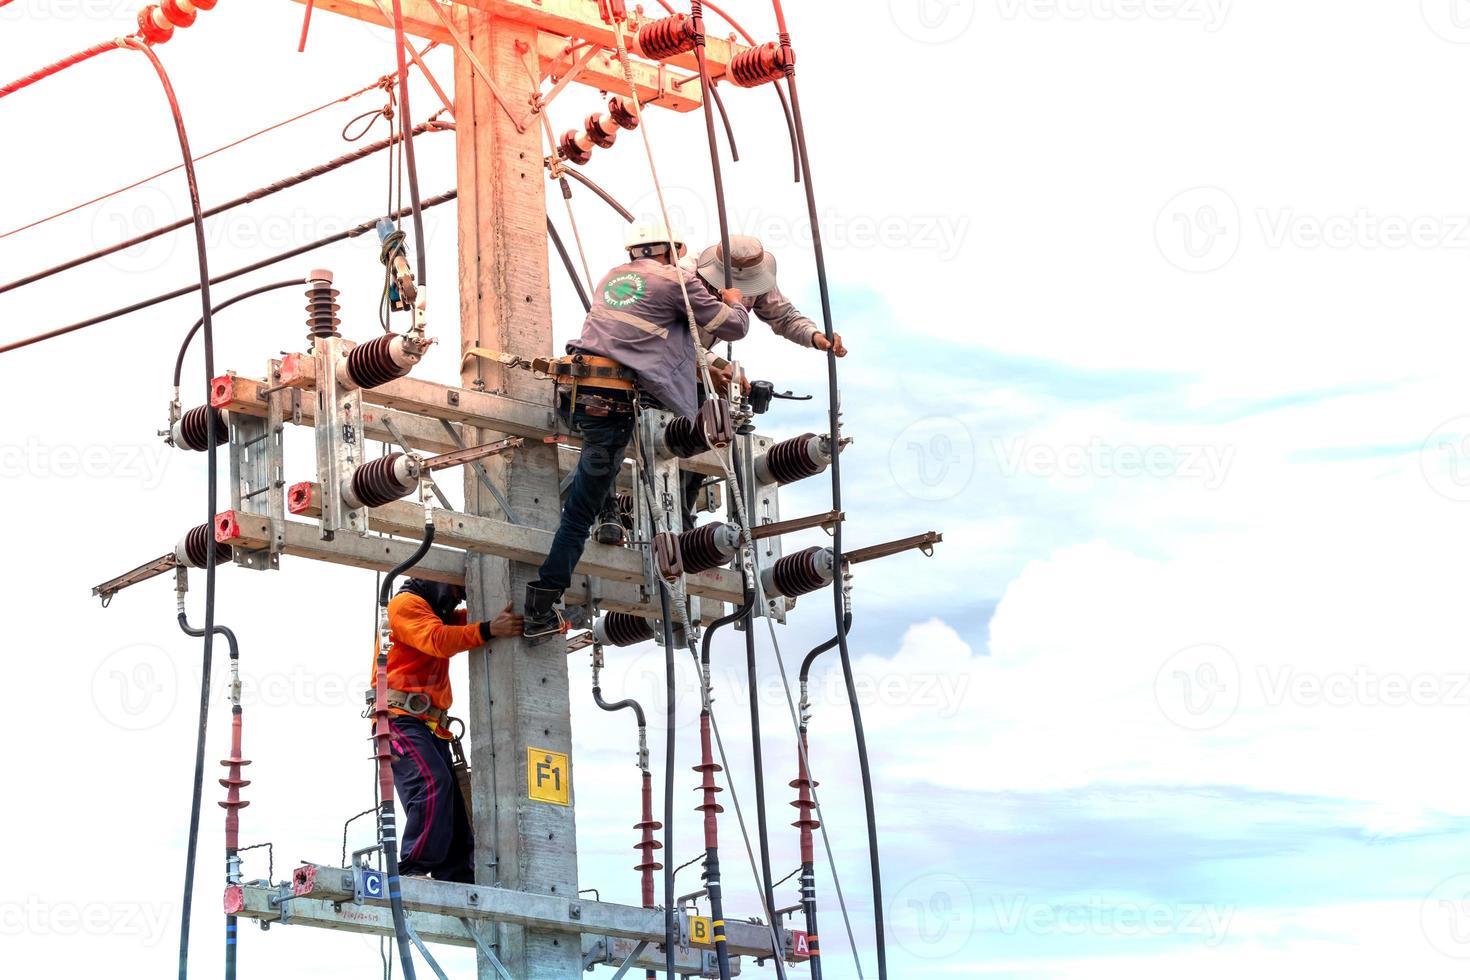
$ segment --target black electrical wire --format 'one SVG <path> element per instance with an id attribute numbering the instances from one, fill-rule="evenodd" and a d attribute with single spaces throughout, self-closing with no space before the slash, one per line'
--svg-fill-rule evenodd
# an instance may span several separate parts
<path id="1" fill-rule="evenodd" d="M 714 110 L 710 99 L 703 99 L 703 105 L 715 192 L 724 270 L 724 288 L 729 289 L 733 286 L 732 276 L 733 262 L 730 251 L 730 238 L 727 209 L 714 118 Z M 695 0 L 691 5 L 694 40 L 694 49 L 703 91 L 710 92 L 713 88 L 706 58 L 703 16 L 703 6 L 700 0 Z M 779 956 L 776 960 L 779 974 L 782 968 Z"/>
<path id="2" fill-rule="evenodd" d="M 841 487 L 839 396 L 831 298 L 809 154 L 801 111 L 791 41 L 781 0 L 772 0 L 777 21 L 787 80 L 790 88 L 791 105 L 805 187 L 823 317 L 823 329 L 828 342 L 829 437 L 833 451 L 831 472 L 832 510 L 841 512 L 842 508 Z M 887 979 L 886 939 L 882 893 L 882 878 L 871 770 L 845 625 L 849 622 L 841 574 L 833 579 L 834 618 L 846 689 L 855 732 L 864 797 L 872 887 L 876 953 L 880 980 Z M 843 528 L 840 522 L 833 529 L 833 551 L 841 565 Z"/>
<path id="3" fill-rule="evenodd" d="M 755 618 L 752 609 L 748 609 L 744 617 L 745 644 L 749 694 L 749 707 L 752 730 L 752 754 L 761 868 L 761 886 L 765 896 L 765 907 L 772 910 L 776 908 L 771 864 L 766 800 L 759 692 L 754 631 Z"/>
<path id="4" fill-rule="evenodd" d="M 819 656 L 837 646 L 839 642 L 839 637 L 835 634 L 832 638 L 811 650 L 804 659 L 800 669 L 800 681 L 804 683 L 808 680 L 811 669 L 815 661 Z M 843 634 L 849 633 L 852 622 L 852 613 L 846 612 L 843 619 L 842 630 Z"/>
<path id="5" fill-rule="evenodd" d="M 242 301 L 268 292 L 293 286 L 304 286 L 309 284 L 310 279 L 298 278 L 273 283 L 257 287 L 222 302 L 211 309 L 211 315 L 217 314 L 223 310 Z M 187 333 L 180 347 L 176 361 L 173 378 L 173 384 L 177 388 L 180 384 L 184 360 L 188 349 L 195 336 L 204 324 L 202 316 Z"/>
<path id="6" fill-rule="evenodd" d="M 203 218 L 209 218 L 300 185 L 393 146 L 402 136 L 396 136 L 364 146 L 352 152 L 252 191 L 204 211 Z M 182 229 L 193 223 L 193 217 L 177 221 L 124 241 L 114 244 L 10 282 L 0 285 L 0 294 L 25 286 Z M 427 125 L 419 127 L 423 131 L 435 131 L 438 127 Z"/>
<path id="7" fill-rule="evenodd" d="M 666 854 L 672 854 L 674 809 L 674 768 L 676 761 L 676 745 L 675 730 L 677 722 L 676 698 L 677 692 L 671 604 L 667 584 L 660 580 L 659 585 L 665 655 L 666 735 L 665 755 L 664 848 Z M 670 860 L 664 870 L 665 915 L 665 960 L 666 980 L 675 980 L 675 947 L 678 939 L 676 923 L 674 871 Z"/>
<path id="8" fill-rule="evenodd" d="M 627 698 L 614 702 L 608 702 L 603 698 L 600 684 L 594 684 L 592 690 L 595 702 L 599 708 L 605 711 L 612 712 L 630 708 L 634 711 L 638 728 L 643 729 L 648 727 L 644 710 L 640 703 L 633 699 Z"/>
<path id="9" fill-rule="evenodd" d="M 724 127 L 733 162 L 739 162 L 740 158 L 731 122 L 722 99 L 719 94 L 717 85 L 711 85 L 708 90 L 717 108 Z"/>
<path id="10" fill-rule="evenodd" d="M 611 195 L 588 177 L 573 168 L 563 165 L 560 169 L 562 173 L 570 176 L 577 180 L 600 197 L 622 217 L 626 222 L 631 223 L 635 220 L 635 216 Z"/>
<path id="11" fill-rule="evenodd" d="M 414 130 L 410 105 L 405 31 L 401 0 L 392 0 L 398 75 L 401 128 L 407 135 L 404 142 L 416 245 L 417 287 L 422 288 L 427 286 L 426 240 L 425 235 L 414 145 Z"/>
<path id="12" fill-rule="evenodd" d="M 573 261 L 549 215 L 547 219 L 548 233 L 563 263 L 585 311 L 590 311 L 591 307 L 590 299 L 582 282 L 576 271 Z"/>
<path id="13" fill-rule="evenodd" d="M 201 816 L 203 779 L 212 669 L 212 650 L 201 663 L 201 679 L 198 733 L 196 743 L 195 767 L 186 863 L 186 881 L 193 882 Z M 226 914 L 226 979 L 231 980 L 235 977 L 236 946 L 233 941 L 238 925 L 237 916 Z M 228 627 L 216 625 L 213 632 L 224 637 L 228 643 L 230 660 L 239 661 L 239 648 L 236 636 Z M 197 638 L 204 637 L 204 630 L 190 627 L 185 610 L 181 608 L 177 617 L 180 627 L 186 635 Z M 231 710 L 238 712 L 240 708 L 237 702 Z M 184 599 L 180 594 L 180 605 Z"/>
<path id="14" fill-rule="evenodd" d="M 415 980 L 415 969 L 413 964 L 401 891 L 398 850 L 394 826 L 396 810 L 392 792 L 381 794 L 379 813 L 383 851 L 386 865 L 387 884 L 396 942 L 405 980 Z M 435 536 L 435 526 L 426 522 L 423 538 L 417 549 L 405 560 L 391 569 L 383 579 L 379 593 L 380 616 L 386 618 L 394 581 L 398 575 L 413 567 L 428 554 Z M 387 666 L 387 647 L 379 641 L 380 647 L 376 662 L 376 670 L 386 676 Z M 379 766 L 387 765 L 384 760 L 379 760 Z M 379 704 L 378 710 L 387 710 Z M 380 770 L 380 781 L 384 778 Z"/>
<path id="15" fill-rule="evenodd" d="M 185 287 L 58 329 L 0 346 L 0 354 L 5 353 L 86 328 L 178 298 L 199 290 L 200 284 Z M 353 228 L 278 254 L 215 277 L 208 284 L 216 285 L 332 244 L 358 237 L 375 231 L 378 218 Z M 424 200 L 422 205 L 425 210 L 453 200 L 458 196 L 456 191 L 449 192 Z M 406 209 L 401 209 L 386 216 L 389 220 L 397 220 L 410 212 Z"/>
<path id="16" fill-rule="evenodd" d="M 137 37 L 128 37 L 124 43 L 147 56 L 161 84 L 172 114 L 183 159 L 194 220 L 202 311 L 206 397 L 214 371 L 214 357 L 209 274 L 200 195 L 187 132 L 178 101 L 167 71 L 151 47 Z M 179 952 L 179 978 L 185 980 L 188 972 L 188 949 L 193 889 L 193 871 L 197 846 L 197 821 L 191 836 L 186 863 L 187 869 L 182 906 Z M 203 663 L 208 666 L 212 661 L 213 638 L 215 633 L 216 563 L 215 548 L 207 548 L 205 603 L 203 631 Z M 214 525 L 218 476 L 215 426 L 207 426 L 207 458 L 208 528 Z M 196 771 L 193 791 L 196 802 L 202 793 L 202 770 Z M 199 739 L 202 743 L 206 734 L 201 726 Z"/>

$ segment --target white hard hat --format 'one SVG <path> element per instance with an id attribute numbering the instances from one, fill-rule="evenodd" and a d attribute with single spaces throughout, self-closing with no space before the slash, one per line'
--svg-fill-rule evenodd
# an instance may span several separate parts
<path id="1" fill-rule="evenodd" d="M 671 233 L 668 227 L 663 222 L 637 221 L 628 225 L 625 235 L 625 248 L 629 250 L 644 246 L 666 245 L 672 240 L 676 247 L 683 248 L 686 244 L 684 236 L 676 230 Z"/>

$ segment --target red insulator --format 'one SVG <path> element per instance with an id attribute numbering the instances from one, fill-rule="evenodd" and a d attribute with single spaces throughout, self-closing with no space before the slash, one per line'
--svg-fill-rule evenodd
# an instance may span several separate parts
<path id="1" fill-rule="evenodd" d="M 757 479 L 764 484 L 775 483 L 785 485 L 818 475 L 826 470 L 831 458 L 826 445 L 831 441 L 828 437 L 808 433 L 774 445 L 756 460 L 754 468 Z"/>
<path id="2" fill-rule="evenodd" d="M 794 598 L 816 591 L 831 583 L 834 573 L 834 556 L 830 549 L 817 546 L 780 558 L 771 566 L 762 571 L 762 585 L 768 595 L 776 595 Z"/>
<path id="3" fill-rule="evenodd" d="M 379 507 L 403 498 L 413 492 L 417 485 L 417 468 L 412 466 L 401 466 L 399 462 L 405 459 L 405 454 L 399 452 L 373 460 L 357 468 L 351 479 L 351 496 L 356 498 L 356 502 L 365 507 Z"/>
<path id="4" fill-rule="evenodd" d="M 665 447 L 675 456 L 682 459 L 692 458 L 706 451 L 710 448 L 700 427 L 698 417 L 680 417 L 671 420 L 664 432 Z"/>
<path id="5" fill-rule="evenodd" d="M 653 639 L 655 634 L 652 622 L 644 617 L 626 613 L 608 612 L 600 619 L 594 629 L 594 638 L 600 644 L 616 647 L 626 647 Z"/>
<path id="6" fill-rule="evenodd" d="M 604 130 L 601 123 L 602 117 L 597 113 L 593 113 L 587 117 L 585 124 L 587 138 L 595 145 L 603 149 L 611 148 L 615 143 L 618 131 L 615 129 L 610 133 Z"/>
<path id="7" fill-rule="evenodd" d="M 686 574 L 697 574 L 729 563 L 738 545 L 738 531 L 721 522 L 712 522 L 685 532 L 680 536 L 680 545 Z"/>
<path id="8" fill-rule="evenodd" d="M 675 55 L 692 52 L 695 46 L 694 23 L 687 15 L 677 14 L 650 23 L 641 28 L 638 35 L 638 46 L 643 56 L 656 60 L 665 60 Z"/>
<path id="9" fill-rule="evenodd" d="M 799 810 L 799 819 L 791 824 L 800 830 L 801 857 L 804 864 L 814 861 L 814 853 L 812 831 L 820 827 L 820 822 L 812 815 L 816 805 L 811 791 L 819 784 L 810 778 L 807 762 L 807 733 L 803 729 L 800 734 L 801 750 L 798 755 L 799 767 L 798 777 L 789 783 L 790 787 L 799 789 L 798 799 L 790 804 Z"/>
<path id="10" fill-rule="evenodd" d="M 671 583 L 675 582 L 685 573 L 680 546 L 679 537 L 671 532 L 662 532 L 654 536 L 652 544 L 656 567 L 663 580 Z"/>
<path id="11" fill-rule="evenodd" d="M 705 845 L 707 849 L 718 847 L 717 814 L 723 812 L 723 806 L 717 803 L 715 794 L 724 791 L 714 779 L 715 773 L 722 772 L 722 767 L 714 762 L 710 731 L 710 716 L 707 709 L 701 715 L 701 737 L 702 759 L 700 764 L 692 768 L 701 775 L 701 784 L 696 789 L 702 793 L 702 803 L 694 809 L 704 813 Z"/>
<path id="12" fill-rule="evenodd" d="M 187 28 L 193 25 L 197 16 L 197 5 L 187 0 L 163 0 L 161 8 L 166 18 L 175 26 L 181 28 Z"/>
<path id="13" fill-rule="evenodd" d="M 200 568 L 207 566 L 210 547 L 214 549 L 216 565 L 232 560 L 233 550 L 230 545 L 216 542 L 213 524 L 206 524 L 190 529 L 175 549 L 175 557 L 187 567 Z"/>
<path id="14" fill-rule="evenodd" d="M 193 0 L 193 5 L 200 10 L 208 11 L 214 9 L 217 4 L 217 0 Z"/>
<path id="15" fill-rule="evenodd" d="M 332 273 L 322 270 L 313 272 L 307 291 L 307 324 L 310 337 L 332 337 L 339 336 L 338 328 L 341 322 L 338 314 L 340 307 L 337 301 L 340 292 L 332 287 Z"/>
<path id="16" fill-rule="evenodd" d="M 612 96 L 608 102 L 608 113 L 610 118 L 620 127 L 625 130 L 635 130 L 639 124 L 637 111 L 631 102 L 622 96 Z"/>
<path id="17" fill-rule="evenodd" d="M 651 775 L 645 770 L 642 779 L 642 820 L 633 827 L 641 832 L 641 840 L 634 848 L 640 851 L 641 862 L 634 868 L 642 873 L 642 898 L 644 907 L 651 908 L 655 903 L 654 885 L 652 871 L 663 869 L 663 865 L 654 859 L 653 852 L 662 848 L 663 844 L 654 838 L 653 831 L 661 829 L 663 824 L 653 818 Z"/>
<path id="18" fill-rule="evenodd" d="M 743 51 L 733 57 L 728 65 L 728 77 L 737 86 L 751 88 L 778 80 L 785 76 L 787 66 L 780 47 L 773 42 L 768 42 L 757 47 Z"/>
<path id="19" fill-rule="evenodd" d="M 375 388 L 407 375 L 411 369 L 394 356 L 394 342 L 401 339 L 395 335 L 386 334 L 354 348 L 347 354 L 346 369 L 351 380 L 360 387 L 366 389 Z"/>
<path id="20" fill-rule="evenodd" d="M 703 439 L 707 446 L 714 449 L 724 449 L 733 442 L 736 434 L 736 428 L 730 402 L 722 397 L 704 401 L 700 408 L 698 416 L 699 424 Z"/>
<path id="21" fill-rule="evenodd" d="M 174 424 L 172 431 L 175 445 L 183 449 L 202 452 L 208 449 L 209 425 L 214 427 L 216 448 L 229 442 L 229 429 L 223 413 L 218 409 L 208 406 L 199 406 L 185 412 Z"/>
<path id="22" fill-rule="evenodd" d="M 560 152 L 564 158 L 578 165 L 585 165 L 591 160 L 591 150 L 581 146 L 578 138 L 579 134 L 574 130 L 570 130 L 563 134 L 559 143 Z"/>
<path id="23" fill-rule="evenodd" d="M 219 762 L 228 770 L 227 777 L 217 780 L 227 790 L 226 800 L 217 804 L 226 810 L 226 846 L 231 852 L 238 849 L 239 811 L 250 804 L 240 798 L 240 790 L 252 781 L 242 778 L 241 767 L 251 764 L 251 760 L 242 757 L 241 744 L 241 716 L 237 704 L 232 717 L 232 744 L 230 757 Z"/>
<path id="24" fill-rule="evenodd" d="M 174 26 L 163 13 L 158 4 L 151 4 L 139 11 L 137 20 L 139 32 L 146 42 L 150 44 L 159 44 L 167 42 L 172 36 L 174 32 Z"/>

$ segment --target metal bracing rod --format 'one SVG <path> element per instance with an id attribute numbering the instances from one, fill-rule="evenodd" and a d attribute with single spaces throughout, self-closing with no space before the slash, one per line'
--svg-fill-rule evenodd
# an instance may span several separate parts
<path id="1" fill-rule="evenodd" d="M 90 594 L 100 597 L 105 605 L 110 603 L 115 594 L 131 586 L 164 574 L 178 566 L 178 559 L 172 552 L 145 563 L 130 571 L 93 587 Z"/>
<path id="2" fill-rule="evenodd" d="M 471 465 L 479 481 L 492 495 L 510 523 L 519 525 L 524 523 L 516 514 L 505 495 L 490 478 L 482 463 L 476 460 Z M 461 435 L 448 420 L 439 419 L 441 426 L 456 446 L 461 450 L 468 448 Z"/>
<path id="3" fill-rule="evenodd" d="M 427 473 L 465 465 L 524 446 L 524 440 L 519 437 L 509 437 L 495 442 L 441 454 L 425 459 L 421 466 L 422 471 Z"/>
<path id="4" fill-rule="evenodd" d="M 405 454 L 412 454 L 412 450 L 392 420 L 385 417 L 382 423 L 394 441 Z M 433 479 L 425 474 L 424 478 L 430 490 L 445 510 L 453 510 L 454 508 L 442 490 Z"/>

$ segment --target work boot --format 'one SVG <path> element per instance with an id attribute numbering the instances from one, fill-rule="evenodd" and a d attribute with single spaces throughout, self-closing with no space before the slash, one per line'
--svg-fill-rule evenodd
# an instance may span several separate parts
<path id="1" fill-rule="evenodd" d="M 594 532 L 594 539 L 601 544 L 615 546 L 622 546 L 625 542 L 625 531 L 620 519 L 615 515 L 602 517 Z"/>
<path id="2" fill-rule="evenodd" d="M 555 607 L 561 596 L 561 590 L 545 588 L 534 582 L 528 584 L 526 592 L 523 636 L 529 639 L 544 641 L 552 636 L 565 632 L 567 625 Z"/>

